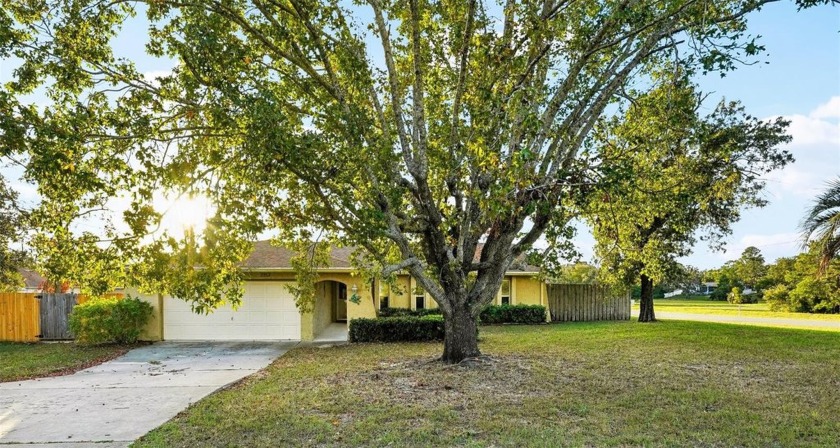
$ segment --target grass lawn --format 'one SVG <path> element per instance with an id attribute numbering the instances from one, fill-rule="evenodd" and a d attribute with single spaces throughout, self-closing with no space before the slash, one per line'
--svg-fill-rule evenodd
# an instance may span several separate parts
<path id="1" fill-rule="evenodd" d="M 0 382 L 15 381 L 25 379 L 68 374 L 95 365 L 118 356 L 126 352 L 129 348 L 122 346 L 106 346 L 88 347 L 78 346 L 73 343 L 20 343 L 0 342 Z"/>
<path id="2" fill-rule="evenodd" d="M 649 324 L 631 322 L 482 327 L 482 348 L 488 359 L 468 366 L 446 366 L 431 360 L 442 351 L 439 343 L 364 344 L 327 348 L 300 348 L 290 351 L 265 370 L 224 391 L 209 396 L 134 444 L 140 447 L 215 446 L 754 446 L 840 446 L 840 334 L 835 333 L 676 321 Z"/>
<path id="3" fill-rule="evenodd" d="M 746 304 L 738 305 L 729 303 L 725 301 L 713 301 L 704 296 L 693 298 L 654 299 L 654 311 L 700 314 L 733 315 L 738 315 L 748 317 L 766 317 L 785 318 L 809 320 L 836 321 L 840 322 L 840 314 L 823 314 L 801 313 L 771 311 L 767 303 Z M 634 310 L 638 311 L 638 300 L 634 306 Z"/>

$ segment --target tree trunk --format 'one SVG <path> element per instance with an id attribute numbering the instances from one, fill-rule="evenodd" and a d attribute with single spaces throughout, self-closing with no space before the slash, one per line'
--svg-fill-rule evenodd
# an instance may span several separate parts
<path id="1" fill-rule="evenodd" d="M 640 311 L 638 321 L 641 322 L 656 322 L 654 311 L 653 294 L 653 281 L 647 275 L 641 275 L 640 278 L 641 284 Z"/>
<path id="2" fill-rule="evenodd" d="M 476 357 L 480 355 L 478 347 L 478 335 L 477 318 L 471 314 L 466 304 L 453 306 L 452 312 L 448 315 L 444 315 L 445 321 L 445 332 L 444 349 L 441 360 L 448 364 L 455 364 L 467 358 Z"/>

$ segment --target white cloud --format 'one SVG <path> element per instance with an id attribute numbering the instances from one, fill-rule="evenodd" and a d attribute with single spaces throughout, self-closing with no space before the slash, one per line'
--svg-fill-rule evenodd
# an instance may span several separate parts
<path id="1" fill-rule="evenodd" d="M 801 198 L 813 198 L 822 191 L 829 176 L 824 177 L 824 173 L 819 173 L 809 170 L 803 170 L 796 167 L 796 165 L 791 165 L 780 171 L 774 171 L 767 175 L 767 189 L 773 200 L 776 200 L 793 196 Z"/>
<path id="2" fill-rule="evenodd" d="M 810 117 L 815 118 L 840 118 L 840 96 L 834 96 L 827 102 L 819 106 L 814 110 L 810 113 Z"/>
<path id="3" fill-rule="evenodd" d="M 16 191 L 19 195 L 19 199 L 26 203 L 32 204 L 36 203 L 40 201 L 40 196 L 35 185 L 34 185 L 20 181 L 18 182 L 12 182 L 9 184 L 12 190 Z"/>
<path id="4" fill-rule="evenodd" d="M 807 114 L 795 114 L 782 116 L 791 122 L 787 132 L 794 138 L 790 146 L 830 146 L 836 148 L 840 147 L 840 110 L 840 96 L 834 96 L 825 103 L 818 106 Z M 771 117 L 767 120 L 775 119 L 777 117 Z"/>
<path id="5" fill-rule="evenodd" d="M 783 117 L 791 121 L 788 132 L 793 138 L 792 145 L 825 145 L 840 146 L 840 123 L 833 123 L 827 120 L 809 115 L 807 116 L 797 114 Z"/>
<path id="6" fill-rule="evenodd" d="M 722 259 L 727 260 L 733 260 L 739 258 L 744 249 L 751 246 L 757 247 L 761 251 L 764 256 L 766 261 L 770 262 L 781 256 L 798 252 L 801 241 L 801 234 L 793 232 L 785 232 L 787 233 L 764 234 L 748 234 L 739 239 L 738 242 L 727 246 L 726 251 L 720 254 Z"/>

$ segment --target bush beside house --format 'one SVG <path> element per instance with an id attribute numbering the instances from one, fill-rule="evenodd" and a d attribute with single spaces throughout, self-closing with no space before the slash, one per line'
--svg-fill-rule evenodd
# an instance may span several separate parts
<path id="1" fill-rule="evenodd" d="M 442 315 L 441 308 L 416 309 L 416 310 L 405 308 L 385 308 L 378 311 L 378 318 L 397 317 L 421 317 L 435 315 Z"/>
<path id="2" fill-rule="evenodd" d="M 108 343 L 131 344 L 137 341 L 142 330 L 152 315 L 153 309 L 149 303 L 137 298 L 120 299 L 116 298 L 100 298 L 87 301 L 74 307 L 69 319 L 70 329 L 78 343 L 91 345 Z"/>
<path id="3" fill-rule="evenodd" d="M 445 331 L 443 318 L 439 309 L 412 310 L 408 309 L 389 308 L 381 310 L 378 318 L 363 318 L 351 319 L 349 327 L 349 342 L 406 342 L 439 341 L 444 339 Z M 500 324 L 504 323 L 525 324 L 537 324 L 544 323 L 546 318 L 546 307 L 538 305 L 491 305 L 484 309 L 480 316 L 480 324 Z"/>
<path id="4" fill-rule="evenodd" d="M 480 323 L 485 324 L 501 324 L 505 323 L 522 324 L 538 324 L 545 323 L 546 319 L 546 307 L 539 305 L 492 305 L 484 309 L 480 315 Z"/>
<path id="5" fill-rule="evenodd" d="M 539 305 L 488 305 L 481 313 L 479 317 L 480 324 L 502 324 L 506 323 L 521 324 L 538 324 L 546 322 L 546 307 Z M 379 318 L 400 317 L 418 317 L 442 315 L 440 308 L 415 310 L 399 308 L 387 308 L 379 311 Z"/>
<path id="6" fill-rule="evenodd" d="M 361 318 L 351 320 L 349 327 L 349 342 L 394 342 L 417 341 L 439 341 L 444 339 L 445 331 L 442 316 L 426 316 L 422 317 L 406 316 L 401 317 Z"/>

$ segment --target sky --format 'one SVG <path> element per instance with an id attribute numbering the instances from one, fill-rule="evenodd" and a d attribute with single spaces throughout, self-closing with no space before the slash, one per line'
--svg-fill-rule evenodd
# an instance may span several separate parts
<path id="1" fill-rule="evenodd" d="M 733 234 L 726 239 L 726 251 L 713 252 L 701 243 L 696 246 L 693 254 L 680 261 L 704 269 L 718 267 L 727 260 L 736 259 L 747 246 L 759 247 L 768 262 L 800 252 L 798 225 L 809 204 L 828 181 L 840 175 L 840 8 L 820 7 L 798 12 L 792 0 L 773 4 L 749 16 L 749 33 L 760 35 L 766 51 L 757 64 L 742 67 L 722 78 L 717 73 L 696 79 L 702 91 L 711 93 L 706 104 L 709 112 L 722 99 L 741 101 L 748 113 L 760 118 L 784 117 L 791 121 L 789 131 L 794 141 L 785 147 L 795 156 L 797 162 L 767 177 L 766 197 L 770 203 L 764 208 L 743 211 L 741 220 L 733 226 Z M 138 21 L 129 23 L 115 42 L 115 50 L 136 62 L 140 71 L 151 74 L 164 73 L 172 67 L 172 61 L 149 58 L 143 51 L 143 41 L 137 36 L 145 34 L 145 25 Z M 22 199 L 31 203 L 38 201 L 35 188 L 18 181 L 20 171 L 13 168 L 0 168 L 0 172 L 20 191 Z M 584 260 L 591 260 L 593 239 L 584 228 L 580 230 L 575 242 Z M 15 65 L 14 61 L 0 60 L 0 81 L 8 80 Z"/>
<path id="2" fill-rule="evenodd" d="M 840 176 L 840 8 L 821 7 L 797 12 L 793 1 L 770 5 L 749 16 L 749 33 L 760 35 L 766 51 L 758 64 L 742 67 L 723 78 L 715 74 L 696 79 L 702 91 L 712 93 L 705 104 L 709 113 L 722 98 L 741 101 L 749 114 L 763 119 L 782 116 L 792 122 L 788 130 L 794 141 L 785 147 L 797 160 L 782 170 L 766 177 L 766 198 L 770 202 L 765 208 L 745 210 L 728 238 L 724 252 L 712 251 L 701 242 L 696 245 L 693 254 L 679 261 L 704 269 L 719 267 L 727 261 L 738 258 L 747 246 L 759 247 L 767 262 L 783 257 L 795 255 L 801 251 L 798 226 L 808 206 L 823 189 L 826 182 Z M 586 230 L 580 228 L 576 244 L 584 259 L 591 260 L 593 240 Z"/>

